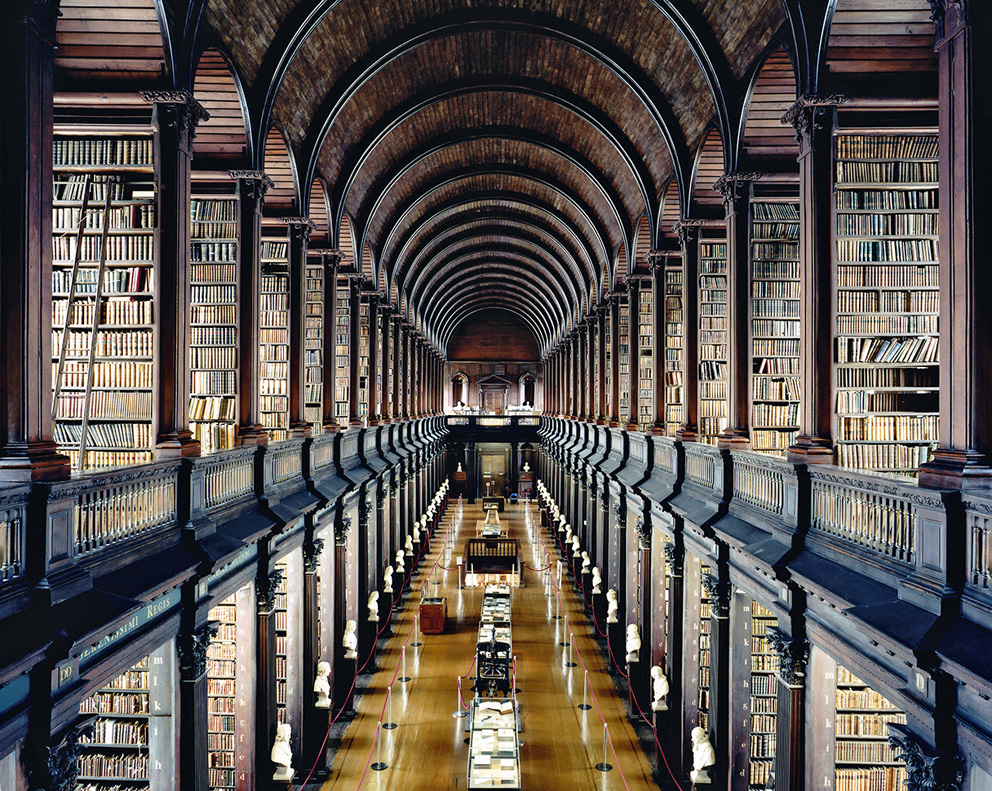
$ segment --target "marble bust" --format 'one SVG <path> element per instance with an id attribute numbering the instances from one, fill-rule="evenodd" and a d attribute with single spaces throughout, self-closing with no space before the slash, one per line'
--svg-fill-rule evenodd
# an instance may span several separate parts
<path id="1" fill-rule="evenodd" d="M 668 680 L 660 666 L 655 665 L 650 668 L 650 676 L 652 680 L 652 684 L 653 698 L 651 706 L 653 711 L 665 711 L 668 709 L 666 700 L 669 689 L 669 684 Z"/>
<path id="2" fill-rule="evenodd" d="M 271 752 L 271 760 L 277 766 L 272 780 L 281 781 L 291 780 L 294 775 L 292 767 L 292 755 L 290 742 L 291 732 L 291 727 L 288 723 L 278 724 L 275 739 Z"/>
<path id="3" fill-rule="evenodd" d="M 404 551 L 398 549 L 395 558 L 395 564 L 396 572 L 402 576 L 405 572 L 405 568 Z"/>
<path id="4" fill-rule="evenodd" d="M 598 567 L 593 567 L 592 572 L 592 594 L 601 594 L 601 584 L 602 582 L 601 573 Z"/>
<path id="5" fill-rule="evenodd" d="M 372 591 L 369 595 L 367 604 L 368 612 L 367 620 L 370 622 L 379 622 L 379 608 L 378 599 L 380 595 L 378 591 Z"/>
<path id="6" fill-rule="evenodd" d="M 463 472 L 462 463 L 460 462 L 458 462 L 456 472 Z"/>
<path id="7" fill-rule="evenodd" d="M 408 534 L 405 539 L 404 545 L 405 555 L 408 556 L 413 556 L 413 538 Z"/>
<path id="8" fill-rule="evenodd" d="M 716 763 L 715 750 L 703 728 L 696 726 L 691 733 L 693 760 L 693 768 L 690 774 L 691 781 L 695 784 L 711 783 L 711 779 L 708 774 L 708 768 Z"/>
<path id="9" fill-rule="evenodd" d="M 641 646 L 641 640 L 637 624 L 630 624 L 627 626 L 626 639 L 626 661 L 629 663 L 634 663 L 639 661 L 639 650 Z"/>
<path id="10" fill-rule="evenodd" d="M 565 524 L 565 531 L 564 541 L 565 545 L 571 544 L 572 540 L 572 529 L 570 524 Z"/>
<path id="11" fill-rule="evenodd" d="M 345 622 L 345 627 L 342 639 L 342 644 L 345 649 L 344 658 L 350 660 L 357 660 L 357 652 L 358 642 L 357 625 L 356 621 L 350 619 Z"/>
<path id="12" fill-rule="evenodd" d="M 317 665 L 316 677 L 314 683 L 313 690 L 318 696 L 315 705 L 316 708 L 325 709 L 330 708 L 330 685 L 329 681 L 330 665 L 327 661 L 319 661 Z"/>
<path id="13" fill-rule="evenodd" d="M 590 574 L 591 559 L 587 551 L 582 551 L 581 556 L 582 560 L 582 564 L 581 569 L 582 574 Z"/>
<path id="14" fill-rule="evenodd" d="M 580 540 L 577 535 L 573 535 L 571 540 L 573 553 L 572 554 L 572 558 L 577 558 L 581 557 Z"/>
<path id="15" fill-rule="evenodd" d="M 606 592 L 607 604 L 607 614 L 606 623 L 617 623 L 618 621 L 617 617 L 618 607 L 617 594 L 616 589 L 612 588 Z"/>
<path id="16" fill-rule="evenodd" d="M 392 594 L 393 592 L 393 577 L 394 569 L 392 565 L 387 565 L 384 571 L 383 581 L 384 585 L 383 589 L 383 593 Z"/>
<path id="17" fill-rule="evenodd" d="M 420 536 L 420 522 L 414 522 L 412 529 L 412 542 L 419 543 L 421 539 Z"/>
<path id="18" fill-rule="evenodd" d="M 530 462 L 525 462 L 523 466 L 522 471 L 525 473 L 529 473 L 531 470 L 529 463 Z"/>

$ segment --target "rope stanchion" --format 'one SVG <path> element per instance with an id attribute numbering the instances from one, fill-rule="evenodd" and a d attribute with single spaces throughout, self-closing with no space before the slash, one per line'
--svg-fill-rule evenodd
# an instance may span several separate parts
<path id="1" fill-rule="evenodd" d="M 595 765 L 596 769 L 603 772 L 607 772 L 612 770 L 613 766 L 607 762 L 607 751 L 609 744 L 608 724 L 604 721 L 603 750 L 603 758 L 602 762 Z"/>

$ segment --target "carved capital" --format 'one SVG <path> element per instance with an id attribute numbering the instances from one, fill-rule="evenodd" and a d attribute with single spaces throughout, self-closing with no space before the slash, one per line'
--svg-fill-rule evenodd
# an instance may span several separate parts
<path id="1" fill-rule="evenodd" d="M 788 686 L 795 688 L 805 686 L 806 668 L 809 656 L 809 644 L 807 640 L 791 638 L 779 629 L 769 628 L 766 631 L 766 639 L 778 657 L 779 663 L 778 675 L 781 681 Z"/>
<path id="2" fill-rule="evenodd" d="M 691 219 L 687 218 L 679 221 L 674 224 L 673 229 L 676 232 L 679 242 L 683 249 L 698 239 L 699 229 L 705 222 L 700 219 Z"/>
<path id="3" fill-rule="evenodd" d="M 318 570 L 320 557 L 324 547 L 324 540 L 315 538 L 312 542 L 303 544 L 303 555 L 304 569 L 305 573 L 316 573 Z"/>
<path id="4" fill-rule="evenodd" d="M 385 482 L 376 488 L 376 509 L 380 512 L 384 510 L 385 503 L 389 495 L 389 484 Z"/>
<path id="5" fill-rule="evenodd" d="M 751 182 L 761 179 L 763 174 L 759 172 L 744 172 L 736 171 L 724 173 L 713 185 L 713 189 L 721 193 L 725 205 L 736 203 L 746 198 L 748 194 Z"/>
<path id="6" fill-rule="evenodd" d="M 274 188 L 275 185 L 272 179 L 262 171 L 256 170 L 228 170 L 229 177 L 235 180 L 250 182 L 257 184 L 262 196 L 269 189 Z"/>
<path id="7" fill-rule="evenodd" d="M 620 499 L 613 507 L 614 514 L 616 521 L 617 529 L 626 529 L 627 525 L 627 514 L 624 500 Z"/>
<path id="8" fill-rule="evenodd" d="M 57 20 L 62 16 L 60 8 L 61 0 L 32 0 L 28 14 L 24 19 L 25 24 L 32 29 L 53 48 L 57 48 L 56 32 Z"/>
<path id="9" fill-rule="evenodd" d="M 80 741 L 82 737 L 92 735 L 93 725 L 85 725 L 71 730 L 56 748 L 43 747 L 41 759 L 36 766 L 29 771 L 29 788 L 33 791 L 72 791 L 76 788 L 78 773 L 78 760 L 81 748 Z"/>
<path id="10" fill-rule="evenodd" d="M 970 11 L 969 6 L 969 0 L 929 0 L 931 11 L 930 19 L 934 22 L 935 30 L 935 38 L 937 42 L 944 38 L 948 31 L 953 31 L 962 26 L 969 24 Z"/>
<path id="11" fill-rule="evenodd" d="M 638 516 L 635 522 L 635 529 L 638 535 L 639 545 L 641 549 L 648 549 L 651 547 L 652 535 L 651 525 L 642 518 Z"/>
<path id="12" fill-rule="evenodd" d="M 664 268 L 667 257 L 666 253 L 660 250 L 650 250 L 646 257 L 649 269 L 652 273 Z"/>
<path id="13" fill-rule="evenodd" d="M 373 503 L 369 501 L 367 497 L 359 510 L 359 529 L 363 531 L 367 530 L 369 522 L 369 518 L 374 508 Z"/>
<path id="14" fill-rule="evenodd" d="M 335 542 L 337 546 L 342 547 L 346 545 L 348 533 L 350 529 L 352 520 L 351 517 L 344 516 L 335 525 Z"/>
<path id="15" fill-rule="evenodd" d="M 682 577 L 684 572 L 684 549 L 671 542 L 666 542 L 663 547 L 669 576 L 676 578 Z"/>
<path id="16" fill-rule="evenodd" d="M 835 107 L 848 101 L 848 97 L 840 94 L 825 95 L 804 94 L 792 104 L 780 119 L 783 124 L 792 125 L 796 131 L 795 139 L 805 148 L 809 143 L 814 131 L 822 127 L 822 118 L 826 112 L 831 111 Z"/>
<path id="17" fill-rule="evenodd" d="M 271 613 L 275 606 L 277 590 L 284 577 L 282 569 L 277 568 L 272 570 L 264 580 L 263 584 L 259 584 L 257 594 L 257 610 L 260 615 L 267 615 Z"/>
<path id="18" fill-rule="evenodd" d="M 710 601 L 712 615 L 719 619 L 729 619 L 731 586 L 729 582 L 720 580 L 712 574 L 708 574 L 701 577 L 701 583 Z"/>
<path id="19" fill-rule="evenodd" d="M 308 248 L 308 255 L 321 257 L 323 264 L 326 269 L 336 271 L 340 264 L 342 257 L 340 250 L 332 248 Z"/>
<path id="20" fill-rule="evenodd" d="M 177 650 L 179 661 L 180 676 L 183 681 L 195 681 L 202 677 L 207 669 L 207 650 L 212 639 L 217 635 L 219 628 L 219 623 L 211 621 L 199 630 L 191 634 L 181 634 L 177 642 Z"/>
<path id="21" fill-rule="evenodd" d="M 934 754 L 914 738 L 904 726 L 890 725 L 888 740 L 898 760 L 904 761 L 907 776 L 903 783 L 908 791 L 960 791 L 964 777 L 964 762 L 960 754 L 948 755 Z"/>
<path id="22" fill-rule="evenodd" d="M 191 137 L 195 137 L 196 128 L 199 123 L 209 120 L 210 114 L 188 91 L 149 90 L 138 93 L 144 102 L 152 104 L 167 104 L 176 106 L 176 122 L 181 132 L 188 132 Z"/>

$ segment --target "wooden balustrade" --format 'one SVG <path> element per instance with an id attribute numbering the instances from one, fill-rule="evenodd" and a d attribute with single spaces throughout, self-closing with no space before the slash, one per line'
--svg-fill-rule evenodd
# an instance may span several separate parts
<path id="1" fill-rule="evenodd" d="M 655 450 L 655 466 L 659 468 L 667 474 L 675 476 L 677 469 L 677 452 L 675 444 L 669 438 L 658 437 L 654 438 Z"/>
<path id="2" fill-rule="evenodd" d="M 209 466 L 206 471 L 206 506 L 207 510 L 227 505 L 253 495 L 254 489 L 254 451 L 250 449 L 239 449 L 239 453 Z"/>
<path id="3" fill-rule="evenodd" d="M 280 483 L 302 475 L 302 458 L 300 445 L 294 445 L 290 447 L 272 451 L 272 479 L 274 483 Z"/>
<path id="4" fill-rule="evenodd" d="M 162 470 L 156 470 L 150 475 L 106 485 L 104 476 L 93 476 L 85 490 L 78 496 L 74 510 L 74 549 L 77 556 L 94 552 L 175 522 L 177 510 L 178 465 Z"/>
<path id="5" fill-rule="evenodd" d="M 967 561 L 969 570 L 968 580 L 973 585 L 986 590 L 992 588 L 992 517 L 986 514 L 970 512 L 968 516 L 967 526 L 968 538 L 968 557 Z"/>
<path id="6" fill-rule="evenodd" d="M 810 473 L 812 481 L 812 504 L 811 525 L 812 529 L 869 549 L 891 558 L 911 563 L 915 561 L 916 531 L 916 514 L 909 495 L 910 486 L 903 487 L 898 483 L 883 483 L 853 474 L 812 469 Z"/>
<path id="7" fill-rule="evenodd" d="M 754 458 L 743 454 L 733 453 L 733 496 L 735 500 L 778 516 L 783 516 L 785 486 L 784 471 L 770 466 L 766 458 Z"/>
<path id="8" fill-rule="evenodd" d="M 323 469 L 332 464 L 334 459 L 334 446 L 333 441 L 319 441 L 315 440 L 312 449 L 312 459 L 313 469 L 318 470 Z"/>
<path id="9" fill-rule="evenodd" d="M 0 582 L 7 582 L 23 574 L 24 528 L 23 515 L 20 508 L 0 510 Z"/>
<path id="10" fill-rule="evenodd" d="M 688 481 L 704 488 L 712 489 L 715 479 L 715 458 L 710 454 L 703 452 L 703 446 L 699 445 L 695 446 L 686 445 L 686 477 Z"/>

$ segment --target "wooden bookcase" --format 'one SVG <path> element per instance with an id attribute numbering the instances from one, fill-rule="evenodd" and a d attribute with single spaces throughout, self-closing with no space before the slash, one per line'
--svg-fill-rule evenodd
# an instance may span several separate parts
<path id="1" fill-rule="evenodd" d="M 938 320 L 939 316 L 937 134 L 840 131 L 835 136 L 835 292 L 836 430 L 837 464 L 847 467 L 894 474 L 915 475 L 920 465 L 928 461 L 938 438 L 939 404 Z"/>
<path id="2" fill-rule="evenodd" d="M 641 431 L 650 432 L 654 419 L 654 328 L 653 295 L 649 280 L 640 281 L 638 293 L 638 307 L 637 311 L 639 340 L 638 345 L 638 410 L 637 423 Z"/>
<path id="3" fill-rule="evenodd" d="M 92 730 L 83 733 L 78 761 L 77 791 L 115 791 L 119 789 L 146 789 L 150 791 L 166 791 L 175 785 L 168 767 L 174 765 L 172 712 L 175 691 L 171 658 L 175 650 L 174 642 L 170 641 L 99 688 L 80 703 L 79 714 Z"/>
<path id="4" fill-rule="evenodd" d="M 190 291 L 190 425 L 194 438 L 199 440 L 203 454 L 236 446 L 238 405 L 237 381 L 238 375 L 238 298 L 237 269 L 239 260 L 238 241 L 238 200 L 234 197 L 196 197 L 191 202 Z"/>
<path id="5" fill-rule="evenodd" d="M 703 562 L 700 566 L 699 605 L 698 681 L 697 702 L 698 726 L 709 732 L 709 724 L 710 667 L 711 663 L 711 603 L 705 587 L 702 583 L 703 579 L 711 573 L 711 567 Z"/>
<path id="6" fill-rule="evenodd" d="M 906 723 L 905 714 L 838 663 L 836 676 L 835 741 L 835 791 L 902 791 L 906 775 L 904 763 L 898 760 L 887 740 L 889 723 Z"/>
<path id="7" fill-rule="evenodd" d="M 349 278 L 338 278 L 336 291 L 337 296 L 335 338 L 335 391 L 334 395 L 335 409 L 335 416 L 342 425 L 347 425 L 349 420 L 350 394 L 350 314 L 351 306 Z"/>
<path id="8" fill-rule="evenodd" d="M 155 337 L 156 297 L 154 290 L 157 249 L 157 200 L 154 141 L 150 126 L 112 136 L 91 132 L 87 126 L 56 124 L 53 144 L 52 337 L 54 439 L 77 471 L 150 461 L 154 442 Z"/>
<path id="9" fill-rule="evenodd" d="M 287 439 L 289 424 L 289 300 L 288 238 L 284 229 L 264 228 L 261 244 L 260 311 L 260 324 L 259 419 L 272 441 Z"/>
<path id="10" fill-rule="evenodd" d="M 800 340 L 799 221 L 798 204 L 794 201 L 774 201 L 762 199 L 751 202 L 751 322 L 753 366 L 752 389 L 751 445 L 754 451 L 783 455 L 796 438 L 798 428 L 800 388 L 799 347 Z"/>
<path id="11" fill-rule="evenodd" d="M 749 789 L 766 789 L 774 768 L 776 751 L 778 682 L 776 676 L 778 669 L 778 658 L 765 636 L 768 629 L 777 627 L 777 620 L 771 612 L 756 602 L 751 601 L 750 709 L 749 752 Z"/>
<path id="12" fill-rule="evenodd" d="M 371 341 L 370 306 L 367 298 L 359 298 L 359 348 L 358 352 L 359 374 L 359 395 L 358 399 L 359 415 L 365 423 L 371 411 L 369 403 L 370 393 L 370 345 Z"/>
<path id="13" fill-rule="evenodd" d="M 715 444 L 719 435 L 728 426 L 728 397 L 727 364 L 728 335 L 727 318 L 727 246 L 723 230 L 702 228 L 703 232 L 710 231 L 699 239 L 699 275 L 698 290 L 699 312 L 699 405 L 698 409 L 699 441 Z"/>
<path id="14" fill-rule="evenodd" d="M 665 419 L 666 435 L 673 437 L 684 422 L 684 323 L 683 300 L 683 266 L 680 258 L 669 258 L 664 272 L 665 282 Z"/>
<path id="15" fill-rule="evenodd" d="M 276 590 L 275 603 L 273 614 L 275 625 L 275 666 L 277 721 L 281 724 L 287 723 L 288 677 L 289 660 L 288 655 L 288 632 L 289 628 L 288 597 L 288 570 L 286 561 L 281 561 L 275 564 L 275 568 L 283 573 Z"/>
<path id="16" fill-rule="evenodd" d="M 210 610 L 209 619 L 217 624 L 219 630 L 208 646 L 207 713 L 208 730 L 207 737 L 208 783 L 211 789 L 235 788 L 237 767 L 236 755 L 237 721 L 236 699 L 238 694 L 237 608 L 236 593 Z"/>
<path id="17" fill-rule="evenodd" d="M 620 426 L 625 426 L 630 418 L 631 401 L 630 394 L 631 387 L 630 344 L 630 307 L 627 297 L 621 296 L 618 303 L 618 353 L 617 370 L 619 377 L 619 395 L 618 414 Z"/>
<path id="18" fill-rule="evenodd" d="M 305 272 L 304 378 L 305 421 L 310 425 L 314 436 L 323 431 L 323 420 L 324 370 L 323 349 L 325 328 L 324 309 L 324 274 L 322 265 L 318 262 L 308 263 Z"/>

